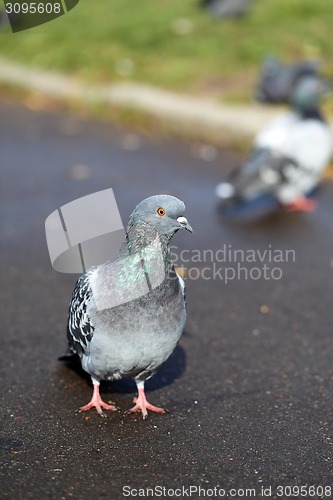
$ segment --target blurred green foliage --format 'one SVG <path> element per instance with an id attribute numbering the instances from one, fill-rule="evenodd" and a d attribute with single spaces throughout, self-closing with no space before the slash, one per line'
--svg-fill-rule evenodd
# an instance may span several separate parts
<path id="1" fill-rule="evenodd" d="M 125 81 L 132 80 L 193 93 L 204 93 L 232 100 L 241 100 L 250 96 L 263 58 L 268 54 L 273 54 L 285 61 L 308 58 L 322 60 L 324 73 L 333 78 L 333 46 L 332 41 L 333 0 L 254 0 L 252 9 L 245 18 L 234 20 L 218 20 L 210 17 L 200 8 L 197 0 L 139 0 L 80 0 L 79 5 L 65 15 L 49 23 L 33 29 L 14 34 L 7 28 L 0 33 L 0 55 L 37 67 L 53 69 L 81 77 L 88 81 L 103 82 Z"/>

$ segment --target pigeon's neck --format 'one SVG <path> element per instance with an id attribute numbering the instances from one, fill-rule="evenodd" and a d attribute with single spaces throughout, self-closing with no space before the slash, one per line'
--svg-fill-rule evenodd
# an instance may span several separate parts
<path id="1" fill-rule="evenodd" d="M 146 275 L 148 276 L 152 286 L 156 282 L 158 284 L 166 280 L 172 283 L 176 283 L 175 279 L 176 275 L 172 259 L 170 247 L 170 236 L 161 234 L 154 228 L 148 224 L 140 221 L 141 222 L 129 226 L 127 230 L 126 238 L 121 249 L 121 253 L 127 257 L 133 255 L 135 261 L 139 259 Z"/>
<path id="2" fill-rule="evenodd" d="M 128 252 L 129 253 L 133 253 L 141 250 L 142 248 L 150 246 L 154 241 L 159 240 L 163 248 L 163 250 L 167 251 L 169 247 L 170 236 L 165 235 L 161 234 L 154 228 L 148 224 L 143 222 L 140 222 L 135 224 L 128 226 L 126 235 L 126 239 L 124 243 Z"/>
<path id="3" fill-rule="evenodd" d="M 144 259 L 153 260 L 158 256 L 161 258 L 164 264 L 165 270 L 168 274 L 173 271 L 173 265 L 171 256 L 170 243 L 171 236 L 161 234 L 154 228 L 148 224 L 140 222 L 136 224 L 130 225 L 127 229 L 126 237 L 120 252 L 125 255 L 138 254 L 136 253 L 142 254 Z"/>

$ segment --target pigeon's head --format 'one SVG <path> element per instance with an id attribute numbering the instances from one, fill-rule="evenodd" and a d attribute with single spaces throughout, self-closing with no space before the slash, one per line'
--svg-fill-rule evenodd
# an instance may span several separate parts
<path id="1" fill-rule="evenodd" d="M 294 108 L 302 113 L 307 112 L 316 111 L 319 107 L 321 99 L 325 96 L 332 90 L 330 84 L 324 80 L 320 78 L 313 76 L 309 76 L 307 77 L 303 77 L 300 81 L 296 86 L 292 94 L 291 98 L 291 102 Z"/>
<path id="2" fill-rule="evenodd" d="M 186 218 L 184 215 L 185 205 L 182 201 L 173 196 L 161 194 L 163 195 L 156 195 L 145 199 L 137 205 L 131 216 L 129 223 L 129 227 L 134 227 L 138 225 L 147 225 L 153 228 L 161 235 L 165 235 L 169 237 L 173 236 L 179 229 L 185 229 L 193 233 L 193 231 Z"/>

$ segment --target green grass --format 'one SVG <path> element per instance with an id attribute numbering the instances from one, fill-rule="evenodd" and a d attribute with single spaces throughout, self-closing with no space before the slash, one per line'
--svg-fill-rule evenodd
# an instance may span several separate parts
<path id="1" fill-rule="evenodd" d="M 258 69 L 264 56 L 273 53 L 287 62 L 299 58 L 319 58 L 323 63 L 324 72 L 333 78 L 333 45 L 332 40 L 333 5 L 332 0 L 255 0 L 252 9 L 247 17 L 238 21 L 215 20 L 207 16 L 198 6 L 197 0 L 80 0 L 79 5 L 67 14 L 45 25 L 13 35 L 7 30 L 0 33 L 0 55 L 36 67 L 60 71 L 99 83 L 133 80 L 196 94 L 202 93 L 225 98 L 231 101 L 243 100 L 251 96 Z M 188 19 L 192 28 L 187 35 L 179 35 L 173 31 L 178 19 Z"/>

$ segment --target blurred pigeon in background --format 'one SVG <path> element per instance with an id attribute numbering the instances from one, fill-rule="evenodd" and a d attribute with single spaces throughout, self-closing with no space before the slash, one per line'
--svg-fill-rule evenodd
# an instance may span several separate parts
<path id="1" fill-rule="evenodd" d="M 274 119 L 255 138 L 253 151 L 249 158 L 241 168 L 231 175 L 229 179 L 216 187 L 216 193 L 222 204 L 227 207 L 257 199 L 261 196 L 268 195 L 274 196 L 281 204 L 290 210 L 312 211 L 315 207 L 315 202 L 305 197 L 319 185 L 321 175 L 333 154 L 333 137 L 329 126 L 323 117 L 320 110 L 320 98 L 329 91 L 330 87 L 326 82 L 315 77 L 305 77 L 296 85 L 291 97 L 291 110 Z"/>
<path id="2" fill-rule="evenodd" d="M 320 79 L 319 72 L 319 63 L 316 61 L 302 61 L 288 65 L 282 63 L 273 57 L 267 57 L 263 63 L 260 78 L 255 94 L 255 97 L 259 102 L 276 104 L 289 103 L 294 89 L 295 87 L 302 78 L 310 76 L 316 76 Z"/>
<path id="3" fill-rule="evenodd" d="M 83 369 L 90 374 L 94 389 L 91 401 L 79 410 L 84 411 L 94 407 L 100 415 L 104 416 L 103 409 L 115 410 L 115 406 L 107 404 L 100 398 L 99 387 L 101 380 L 115 380 L 125 377 L 134 378 L 138 389 L 138 397 L 134 399 L 135 404 L 130 413 L 141 410 L 144 420 L 148 414 L 147 409 L 164 414 L 165 409 L 156 407 L 147 402 L 144 390 L 145 381 L 153 375 L 164 361 L 171 355 L 184 329 L 186 317 L 185 304 L 185 288 L 183 280 L 177 275 L 171 258 L 170 241 L 173 235 L 180 229 L 193 230 L 184 216 L 185 204 L 173 196 L 165 195 L 156 195 L 143 200 L 135 209 L 130 217 L 125 240 L 116 258 L 101 265 L 92 268 L 80 277 L 74 289 L 70 305 L 67 331 L 70 354 L 79 354 Z"/>
<path id="4" fill-rule="evenodd" d="M 4 27 L 8 25 L 9 25 L 9 19 L 6 11 L 1 9 L 0 12 L 0 28 Z"/>
<path id="5" fill-rule="evenodd" d="M 8 14 L 7 13 L 5 9 L 0 9 L 0 29 L 4 28 L 8 26 L 12 26 L 13 28 L 13 25 L 18 23 L 22 18 L 22 13 L 20 12 L 17 13 L 13 11 L 12 13 Z"/>
<path id="6" fill-rule="evenodd" d="M 251 0 L 202 0 L 201 5 L 208 13 L 214 17 L 219 18 L 235 18 L 243 16 L 246 14 L 250 7 Z"/>

